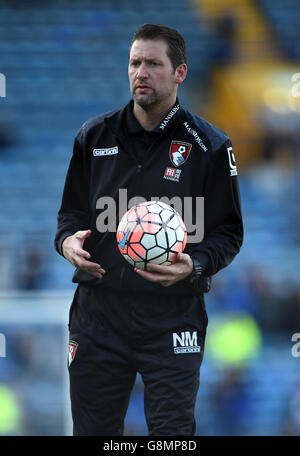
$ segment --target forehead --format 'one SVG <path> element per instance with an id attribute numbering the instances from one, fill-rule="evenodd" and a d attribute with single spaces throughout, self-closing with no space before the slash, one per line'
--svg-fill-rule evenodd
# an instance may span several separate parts
<path id="1" fill-rule="evenodd" d="M 166 41 L 161 39 L 149 40 L 143 40 L 139 39 L 134 41 L 131 48 L 129 55 L 130 59 L 135 58 L 148 58 L 146 59 L 152 58 L 163 59 L 168 58 L 167 53 L 168 45 Z"/>

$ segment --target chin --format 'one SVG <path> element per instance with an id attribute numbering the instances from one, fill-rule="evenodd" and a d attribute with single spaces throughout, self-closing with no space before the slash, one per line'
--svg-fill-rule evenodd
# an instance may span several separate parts
<path id="1" fill-rule="evenodd" d="M 152 95 L 153 96 L 138 96 L 134 95 L 133 98 L 134 102 L 139 105 L 139 106 L 144 107 L 150 106 L 158 101 L 157 98 Z"/>

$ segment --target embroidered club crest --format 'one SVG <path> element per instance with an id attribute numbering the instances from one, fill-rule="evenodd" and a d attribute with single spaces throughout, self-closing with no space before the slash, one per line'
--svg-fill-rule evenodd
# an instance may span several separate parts
<path id="1" fill-rule="evenodd" d="M 68 365 L 70 366 L 73 361 L 75 357 L 78 345 L 78 343 L 72 340 L 69 341 L 68 352 Z"/>
<path id="2" fill-rule="evenodd" d="M 187 160 L 191 150 L 192 146 L 192 144 L 178 141 L 172 141 L 171 144 L 169 154 L 171 162 L 177 167 L 181 165 Z"/>

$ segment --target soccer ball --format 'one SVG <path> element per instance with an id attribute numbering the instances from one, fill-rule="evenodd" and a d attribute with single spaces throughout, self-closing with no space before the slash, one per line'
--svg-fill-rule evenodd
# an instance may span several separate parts
<path id="1" fill-rule="evenodd" d="M 168 265 L 176 262 L 177 254 L 183 251 L 185 247 L 187 238 L 187 232 L 186 227 L 181 217 L 175 209 L 165 203 L 158 201 L 147 201 L 134 206 L 124 214 L 117 228 L 117 242 L 119 250 L 125 259 L 134 267 L 142 269 L 147 269 L 147 263 L 152 263 Z"/>

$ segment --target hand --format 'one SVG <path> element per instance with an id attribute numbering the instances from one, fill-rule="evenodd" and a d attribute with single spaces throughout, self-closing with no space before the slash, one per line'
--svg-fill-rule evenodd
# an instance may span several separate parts
<path id="1" fill-rule="evenodd" d="M 74 235 L 66 237 L 63 242 L 62 247 L 62 252 L 65 258 L 75 267 L 87 272 L 92 275 L 101 279 L 106 272 L 99 264 L 87 261 L 91 256 L 87 251 L 83 250 L 83 244 L 86 238 L 91 235 L 91 230 L 87 230 L 83 231 L 77 231 Z"/>
<path id="2" fill-rule="evenodd" d="M 134 268 L 135 272 L 144 278 L 152 282 L 159 283 L 164 287 L 168 287 L 174 284 L 179 281 L 183 280 L 190 275 L 193 270 L 193 263 L 191 257 L 187 254 L 182 253 L 178 253 L 176 263 L 169 265 L 159 265 L 152 263 L 147 263 L 147 271 L 140 269 Z"/>

